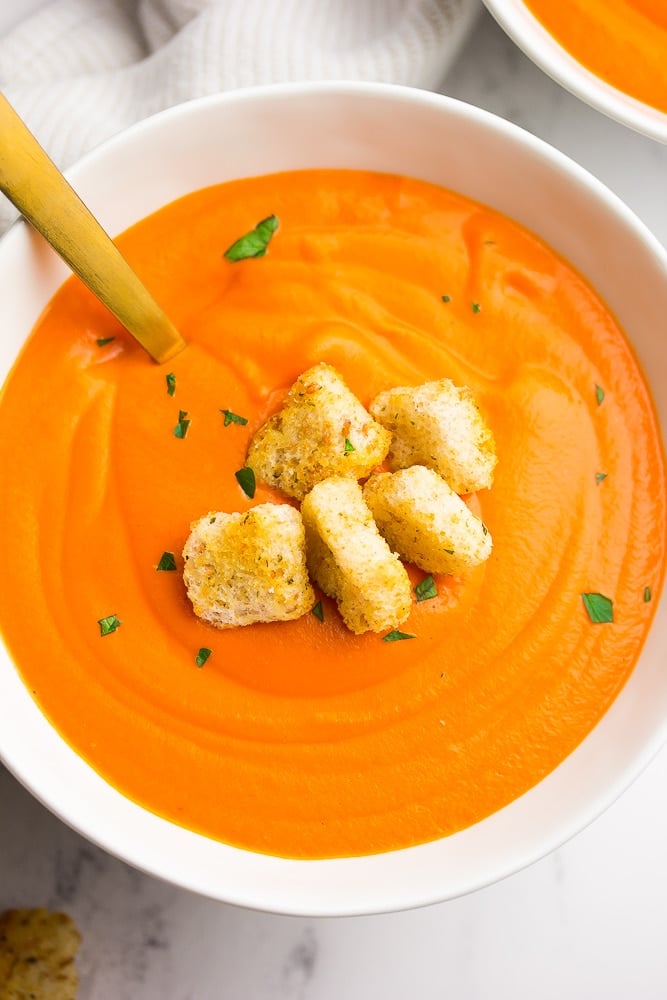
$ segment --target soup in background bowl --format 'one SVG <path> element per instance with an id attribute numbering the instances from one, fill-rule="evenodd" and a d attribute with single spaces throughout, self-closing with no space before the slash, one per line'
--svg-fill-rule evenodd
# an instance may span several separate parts
<path id="1" fill-rule="evenodd" d="M 486 7 L 511 38 L 543 71 L 584 102 L 625 125 L 663 143 L 667 142 L 667 17 L 662 0 L 641 0 L 604 2 L 596 0 L 484 0 Z"/>
<path id="2" fill-rule="evenodd" d="M 176 108 L 138 126 L 93 153 L 69 174 L 77 189 L 112 234 L 117 234 L 157 211 L 158 226 L 165 225 L 161 239 L 154 240 L 157 271 L 163 264 L 168 270 L 172 243 L 169 226 L 177 228 L 172 245 L 183 244 L 183 231 L 200 226 L 197 205 L 206 224 L 210 224 L 215 212 L 215 193 L 201 196 L 193 192 L 230 181 L 237 198 L 213 225 L 220 228 L 220 249 L 199 291 L 206 299 L 229 241 L 228 225 L 240 227 L 243 216 L 237 205 L 246 196 L 255 215 L 265 198 L 268 212 L 286 210 L 264 273 L 254 269 L 252 260 L 233 279 L 220 270 L 221 285 L 230 280 L 229 293 L 220 300 L 220 309 L 233 306 L 237 319 L 245 288 L 259 280 L 259 295 L 266 294 L 272 304 L 272 312 L 294 310 L 298 317 L 301 295 L 308 295 L 307 279 L 300 295 L 281 297 L 281 288 L 269 267 L 289 269 L 291 201 L 292 177 L 303 200 L 324 179 L 332 191 L 345 191 L 348 216 L 364 230 L 357 263 L 367 267 L 373 256 L 375 226 L 381 231 L 383 203 L 409 214 L 429 185 L 451 190 L 434 194 L 436 208 L 425 201 L 436 220 L 440 211 L 464 217 L 462 206 L 479 205 L 478 218 L 496 220 L 497 232 L 509 243 L 502 221 L 524 234 L 518 241 L 543 246 L 563 258 L 574 275 L 582 274 L 593 298 L 600 296 L 629 339 L 641 368 L 648 376 L 659 421 L 664 424 L 666 406 L 667 351 L 656 335 L 667 303 L 667 270 L 664 251 L 627 209 L 598 182 L 555 151 L 512 126 L 479 111 L 441 97 L 405 89 L 379 86 L 326 84 L 262 89 L 213 98 Z M 638 595 L 638 620 L 655 620 L 632 672 L 610 707 L 601 706 L 599 720 L 578 746 L 544 778 L 510 802 L 511 794 L 498 801 L 503 807 L 474 816 L 474 810 L 459 809 L 461 815 L 472 815 L 471 825 L 458 823 L 457 832 L 435 838 L 429 822 L 429 803 L 424 804 L 422 824 L 419 807 L 414 809 L 414 831 L 407 838 L 404 829 L 395 836 L 380 841 L 342 838 L 291 847 L 295 839 L 265 841 L 252 829 L 243 846 L 231 846 L 244 838 L 209 829 L 220 841 L 186 827 L 204 828 L 205 824 L 173 810 L 163 810 L 150 795 L 133 795 L 143 806 L 125 796 L 93 770 L 84 757 L 95 763 L 94 747 L 103 730 L 96 731 L 96 714 L 102 727 L 103 702 L 98 714 L 82 699 L 80 707 L 72 700 L 72 714 L 79 708 L 82 716 L 77 718 L 79 755 L 46 719 L 8 654 L 0 665 L 3 697 L 0 703 L 0 754 L 9 767 L 45 804 L 84 835 L 133 864 L 159 876 L 215 898 L 282 912 L 334 914 L 370 912 L 411 906 L 459 895 L 510 873 L 544 854 L 581 828 L 622 791 L 665 739 L 667 682 L 661 669 L 659 647 L 665 636 L 665 611 L 659 600 L 661 579 L 660 553 L 664 548 L 664 482 L 661 471 L 661 444 L 649 401 L 645 421 L 636 434 L 639 462 L 632 466 L 620 461 L 617 468 L 649 469 L 640 459 L 648 456 L 656 478 L 636 484 L 638 494 L 657 492 L 644 536 L 640 530 L 637 543 L 649 558 L 653 549 L 658 557 L 654 574 Z M 358 686 L 369 692 L 368 705 L 380 695 L 379 718 L 384 718 L 381 742 L 392 744 L 392 716 L 399 720 L 411 715 L 421 692 L 411 692 L 414 702 L 405 707 L 401 676 L 412 671 L 420 656 L 418 641 L 392 644 L 381 651 L 395 658 L 395 677 L 374 676 L 372 662 L 354 637 L 349 636 L 349 655 L 346 659 L 346 638 L 341 629 L 335 633 L 336 645 L 327 651 L 326 677 L 317 679 L 318 658 L 313 657 L 312 672 L 276 673 L 269 694 L 274 703 L 269 728 L 273 727 L 277 756 L 280 761 L 280 718 L 284 711 L 287 742 L 305 723 L 297 718 L 301 707 L 316 696 L 321 717 L 316 721 L 328 731 L 327 741 L 336 747 L 340 702 L 355 686 L 351 665 L 359 674 Z M 66 269 L 27 227 L 19 224 L 4 240 L 0 249 L 0 315 L 8 335 L 1 348 L 3 376 L 12 368 L 27 336 L 67 274 Z M 129 626 L 124 625 L 117 634 L 95 639 L 81 648 L 80 670 L 101 673 L 111 701 L 124 702 L 121 670 L 136 669 L 139 688 L 155 703 L 152 718 L 173 711 L 174 692 L 168 688 L 170 670 L 165 670 L 165 690 L 142 669 L 142 663 L 118 663 L 118 677 L 95 655 L 100 643 L 115 643 Z M 223 657 L 216 655 L 226 636 L 200 624 L 203 646 L 215 647 L 214 653 L 201 669 L 207 684 L 218 670 L 248 694 L 228 710 L 242 728 L 235 736 L 243 740 L 243 710 L 251 712 L 254 694 L 267 680 L 252 681 L 252 628 L 235 642 L 248 645 L 233 665 L 225 665 Z M 158 407 L 186 406 L 180 395 L 189 382 L 201 384 L 207 380 L 206 365 L 197 367 L 194 333 L 189 356 L 168 366 L 178 373 L 173 401 L 163 385 L 166 372 L 140 358 L 141 377 L 162 385 Z M 313 344 L 303 353 L 304 360 L 336 360 L 337 350 L 346 376 L 361 397 L 372 388 L 357 376 L 349 355 L 355 344 L 339 350 L 340 332 L 318 330 Z M 240 812 L 261 797 L 270 802 L 270 823 L 275 831 L 281 829 L 280 766 L 263 790 L 261 781 L 252 786 L 252 767 L 245 786 L 239 785 Z M 44 573 L 56 595 L 59 571 L 70 573 L 62 593 L 73 592 L 71 574 L 77 559 L 87 560 L 103 573 L 106 560 L 98 545 L 92 552 L 64 553 L 61 566 L 53 552 L 46 555 Z M 453 275 L 449 288 L 432 289 L 434 302 L 427 306 L 425 316 L 442 316 L 450 306 L 462 313 L 460 298 L 469 284 Z M 55 366 L 37 377 L 30 406 L 34 408 L 36 425 L 47 394 L 68 388 Z M 278 373 L 270 365 L 256 367 L 266 400 L 271 398 L 273 377 L 276 390 L 284 391 L 295 371 L 288 365 Z M 135 421 L 120 407 L 115 416 L 122 433 L 143 433 L 145 422 L 138 412 L 151 404 L 142 388 Z M 308 233 L 305 242 L 315 266 L 333 249 L 330 238 L 320 227 L 317 239 Z M 101 351 L 100 364 L 124 366 L 122 353 L 115 359 L 104 353 L 115 350 L 100 333 L 101 327 L 88 335 L 93 349 Z M 391 363 L 378 354 L 378 372 L 384 367 L 403 374 L 416 358 L 401 357 L 398 319 L 393 325 L 399 349 Z M 291 625 L 274 625 L 277 643 L 289 645 L 292 635 L 303 659 L 304 635 L 290 630 Z M 164 782 L 164 789 L 187 784 L 187 774 L 170 775 L 170 766 L 153 773 L 152 782 Z M 151 224 L 150 219 L 122 238 L 131 258 Z M 559 705 L 558 725 L 567 729 L 577 712 L 576 688 L 571 702 Z M 75 628 L 73 604 L 71 623 L 66 600 L 57 614 L 58 647 L 61 635 Z M 191 798 L 204 800 L 215 777 L 215 768 L 203 782 L 193 774 Z M 532 276 L 514 277 L 514 292 L 524 296 L 541 282 L 537 271 Z M 465 306 L 465 316 L 488 323 L 481 294 Z M 604 399 L 602 386 L 591 385 L 592 409 L 613 403 L 613 393 Z M 49 326 L 62 300 L 62 291 L 40 320 L 41 330 L 59 330 Z M 503 442 L 498 469 L 512 467 L 511 437 Z M 9 404 L 11 383 L 30 357 L 31 349 L 24 352 L 5 394 L 5 404 Z M 483 240 L 478 232 L 467 246 L 484 245 L 493 253 L 493 233 Z M 429 267 L 427 256 L 419 266 L 405 256 L 404 269 L 412 268 L 411 276 Z M 291 784 L 309 783 L 291 761 Z M 349 828 L 363 831 L 363 802 Z M 537 638 L 554 624 L 537 619 L 533 624 Z M 215 325 L 217 304 L 205 315 L 208 333 Z M 81 487 L 95 497 L 98 484 L 81 478 Z M 169 431 L 170 446 L 181 448 L 189 443 Z M 529 691 L 538 667 L 526 671 L 524 687 Z M 78 324 L 87 322 L 85 309 L 70 312 Z M 368 761 L 368 769 L 377 783 L 378 759 Z M 511 770 L 510 759 L 496 768 L 501 789 L 505 764 Z M 630 353 L 627 357 L 629 377 L 638 371 Z M 433 219 L 415 221 L 423 242 L 423 230 Z M 613 623 L 590 623 L 591 629 L 613 629 Z M 322 212 L 329 219 L 331 197 L 324 198 Z M 459 328 L 474 336 L 475 327 L 466 320 Z M 15 516 L 8 502 L 2 517 L 8 522 Z M 511 718 L 513 702 L 511 695 L 502 707 Z M 118 546 L 110 543 L 109 561 L 118 557 Z M 409 764 L 428 771 L 431 764 L 412 760 Z M 206 510 L 186 510 L 184 522 Z M 205 718 L 203 725 L 214 732 L 216 719 Z M 237 406 L 236 400 L 220 399 L 220 407 Z M 73 419 L 63 398 L 63 421 Z M 314 618 L 304 628 L 312 632 L 320 626 Z M 475 804 L 476 789 L 471 781 L 469 803 Z M 642 629 L 633 652 L 635 656 L 643 643 Z M 519 511 L 509 513 L 507 524 L 522 516 Z M 91 754 L 86 754 L 81 732 L 88 738 Z M 604 661 L 604 643 L 593 653 Z M 397 288 L 403 276 L 400 272 L 391 276 Z M 264 652 L 257 669 L 267 672 Z M 356 177 L 366 188 L 360 200 Z M 294 816 L 288 816 L 287 799 L 284 820 L 294 825 Z M 401 313 L 400 295 L 395 299 L 396 315 Z M 122 756 L 123 738 L 118 736 L 118 756 Z M 342 767 L 349 766 L 348 754 L 341 755 Z M 53 412 L 45 424 L 44 434 L 53 423 Z M 205 395 L 215 396 L 208 385 L 201 388 Z M 130 662 L 133 645 L 123 647 Z M 362 200 L 367 217 L 358 219 Z M 494 541 L 502 552 L 502 532 Z M 232 434 L 244 432 L 242 427 L 231 426 Z M 285 639 L 277 639 L 279 627 L 285 630 Z M 403 184 L 390 177 L 413 178 Z M 169 208 L 163 207 L 186 196 L 185 200 Z M 595 664 L 597 672 L 604 671 L 604 662 Z M 12 628 L 6 622 L 6 635 L 11 639 Z M 231 799 L 226 810 L 231 814 L 235 806 Z M 150 245 L 146 267 L 152 267 Z M 212 303 L 220 292 L 211 288 Z M 262 719 L 253 718 L 253 725 L 261 727 Z M 397 817 L 405 803 L 397 801 Z M 225 718 L 224 726 L 233 725 L 234 719 Z M 24 616 L 29 630 L 30 608 Z M 463 344 L 460 357 L 465 359 L 467 348 Z M 612 441 L 609 461 L 615 461 Z M 577 606 L 576 614 L 585 615 L 584 608 Z M 141 770 L 140 760 L 129 769 Z M 114 606 L 99 612 L 121 611 Z M 48 667 L 57 676 L 57 663 Z M 313 820 L 304 804 L 304 817 Z M 160 601 L 152 608 L 160 615 Z M 545 358 L 534 358 L 538 368 Z M 193 255 L 201 250 L 195 241 Z M 323 814 L 323 825 L 332 818 Z M 345 826 L 344 813 L 337 820 Z M 267 276 L 263 290 L 261 273 Z M 299 689 L 299 676 L 306 687 Z M 471 678 L 471 691 L 478 696 Z M 313 784 L 313 795 L 321 794 Z M 188 669 L 195 675 L 194 662 Z M 230 794 L 227 782 L 223 794 Z M 166 812 L 171 821 L 158 814 Z"/>

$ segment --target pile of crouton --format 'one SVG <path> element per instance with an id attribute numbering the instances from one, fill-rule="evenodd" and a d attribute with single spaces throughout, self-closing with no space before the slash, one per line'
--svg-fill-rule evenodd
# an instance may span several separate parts
<path id="1" fill-rule="evenodd" d="M 428 573 L 459 575 L 489 557 L 493 540 L 483 521 L 472 513 L 460 495 L 491 487 L 496 460 L 494 441 L 470 390 L 443 378 L 414 387 L 395 387 L 380 393 L 366 409 L 332 366 L 321 362 L 302 374 L 288 392 L 283 406 L 251 439 L 246 461 L 258 481 L 277 489 L 301 505 L 262 503 L 244 513 L 212 512 L 193 523 L 184 550 L 184 581 L 196 615 L 220 628 L 295 619 L 311 611 L 316 600 L 311 581 L 337 602 L 344 623 L 355 633 L 393 631 L 408 618 L 412 604 L 411 584 L 403 562 L 412 563 Z"/>

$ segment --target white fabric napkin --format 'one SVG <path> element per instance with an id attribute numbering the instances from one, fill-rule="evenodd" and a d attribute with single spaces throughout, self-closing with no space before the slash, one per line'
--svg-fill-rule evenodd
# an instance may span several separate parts
<path id="1" fill-rule="evenodd" d="M 479 0 L 52 0 L 0 40 L 0 88 L 56 162 L 63 169 L 107 137 L 150 114 L 192 98 L 250 85 L 299 80 L 351 79 L 392 82 L 429 89 L 438 87 L 479 11 Z M 16 215 L 14 208 L 0 195 L 0 233 Z"/>

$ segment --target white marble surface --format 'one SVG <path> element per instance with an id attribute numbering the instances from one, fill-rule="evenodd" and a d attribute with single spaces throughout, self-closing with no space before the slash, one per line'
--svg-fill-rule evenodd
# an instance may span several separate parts
<path id="1" fill-rule="evenodd" d="M 80 957 L 81 1000 L 357 1000 L 400 1000 L 409 996 L 427 1000 L 563 1000 L 664 1000 L 667 996 L 667 750 L 663 752 L 609 811 L 562 849 L 510 879 L 464 898 L 418 911 L 361 918 L 306 920 L 245 911 L 203 899 L 144 876 L 83 841 L 40 806 L 6 772 L 0 769 L 0 910 L 11 905 L 43 905 L 68 909 L 77 920 L 85 937 Z M 667 244 L 667 149 L 632 133 L 572 99 L 529 63 L 485 14 L 443 87 L 444 92 L 488 109 L 519 124 L 553 144 L 598 175 L 633 208 L 663 243 Z M 1 0 L 0 28 L 28 9 L 40 0 Z"/>

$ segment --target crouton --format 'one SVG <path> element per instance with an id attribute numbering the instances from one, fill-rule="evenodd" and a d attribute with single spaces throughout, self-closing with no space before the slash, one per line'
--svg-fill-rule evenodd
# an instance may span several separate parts
<path id="1" fill-rule="evenodd" d="M 257 622 L 283 621 L 295 619 L 309 611 L 315 602 L 315 596 L 307 574 L 305 554 L 305 535 L 301 514 L 288 504 L 260 504 L 244 513 L 211 513 L 193 523 L 183 551 L 185 561 L 184 580 L 196 616 L 220 628 L 248 625 Z"/>
<path id="2" fill-rule="evenodd" d="M 74 962 L 81 936 L 69 915 L 38 908 L 5 911 L 0 917 L 0 1000 L 21 1000 L 32 997 L 42 1000 L 75 1000 L 79 984 Z"/>
<path id="3" fill-rule="evenodd" d="M 381 392 L 371 403 L 370 412 L 381 424 L 391 431 L 393 436 L 388 458 L 390 469 L 395 470 L 418 464 L 435 469 L 457 494 L 465 494 L 491 486 L 496 459 L 494 439 L 480 412 L 471 390 L 466 387 L 458 387 L 448 378 L 412 387 L 398 387 Z"/>
<path id="4" fill-rule="evenodd" d="M 472 513 L 464 502 L 436 472 L 423 466 L 416 465 L 407 469 L 372 476 L 365 485 L 363 495 L 381 533 L 391 548 L 407 561 L 428 572 L 458 575 L 486 560 L 491 553 L 492 543 L 491 535 L 482 521 Z"/>
<path id="5" fill-rule="evenodd" d="M 408 617 L 411 609 L 411 587 L 405 568 L 380 535 L 362 495 L 361 486 L 349 477 L 331 477 L 316 485 L 303 501 L 302 512 L 306 533 L 307 562 L 311 575 L 325 593 L 337 600 L 344 622 L 351 631 L 358 634 L 368 631 L 379 632 L 394 629 Z"/>
<path id="6" fill-rule="evenodd" d="M 278 488 L 300 501 L 316 483 L 332 475 L 348 475 L 356 479 L 365 478 L 386 456 L 391 439 L 390 433 L 377 423 L 348 388 L 336 370 L 328 364 L 320 363 L 303 373 L 289 391 L 282 409 L 260 428 L 251 441 L 246 461 L 261 482 Z"/>

